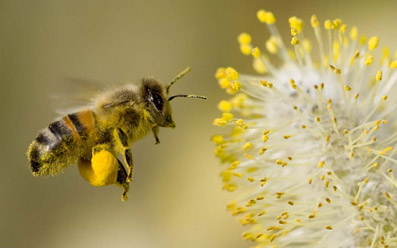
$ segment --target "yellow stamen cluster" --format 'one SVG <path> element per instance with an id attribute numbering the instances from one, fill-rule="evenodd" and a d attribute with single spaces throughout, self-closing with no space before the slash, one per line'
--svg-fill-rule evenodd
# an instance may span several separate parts
<path id="1" fill-rule="evenodd" d="M 239 195 L 227 208 L 248 230 L 242 235 L 243 239 L 253 241 L 260 247 L 397 247 L 397 239 L 395 233 L 397 229 L 397 181 L 394 167 L 397 163 L 397 119 L 393 114 L 397 112 L 397 103 L 390 91 L 397 82 L 397 56 L 393 61 L 388 49 L 384 49 L 380 70 L 373 51 L 379 46 L 379 37 L 360 35 L 356 27 L 349 28 L 341 19 L 326 20 L 323 26 L 314 14 L 310 20 L 318 45 L 312 46 L 310 41 L 304 37 L 302 20 L 296 17 L 289 18 L 292 38 L 290 44 L 284 43 L 275 26 L 275 18 L 271 12 L 261 10 L 256 13 L 259 21 L 268 25 L 270 35 L 265 44 L 266 49 L 261 50 L 251 44 L 251 36 L 245 33 L 240 34 L 238 41 L 243 54 L 252 56 L 255 68 L 261 75 L 244 75 L 229 67 L 219 69 L 215 75 L 221 88 L 234 95 L 231 99 L 219 102 L 218 108 L 223 114 L 214 120 L 214 125 L 231 128 L 230 135 L 215 135 L 210 138 L 216 146 L 214 153 L 227 165 L 222 173 L 223 189 Z M 280 67 L 273 65 L 266 54 L 274 54 L 282 60 Z M 314 60 L 310 53 L 318 53 L 320 61 Z"/>

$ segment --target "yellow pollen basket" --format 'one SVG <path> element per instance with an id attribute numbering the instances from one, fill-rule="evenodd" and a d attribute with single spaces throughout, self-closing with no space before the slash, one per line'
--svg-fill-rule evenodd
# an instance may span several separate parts
<path id="1" fill-rule="evenodd" d="M 78 165 L 79 171 L 82 177 L 88 181 L 91 185 L 96 186 L 104 186 L 113 184 L 117 181 L 118 163 L 117 159 L 111 152 L 104 150 L 102 150 L 94 154 L 91 160 L 91 163 L 87 162 L 79 162 Z"/>

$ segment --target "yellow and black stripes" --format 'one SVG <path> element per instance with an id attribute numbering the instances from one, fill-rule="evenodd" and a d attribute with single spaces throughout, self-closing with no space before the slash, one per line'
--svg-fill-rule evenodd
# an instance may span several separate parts
<path id="1" fill-rule="evenodd" d="M 51 124 L 39 134 L 29 147 L 28 154 L 30 169 L 34 175 L 42 175 L 53 174 L 66 167 L 68 163 L 73 162 L 78 159 L 79 154 L 78 147 L 89 141 L 89 139 L 95 136 L 96 128 L 95 114 L 90 109 L 67 115 Z"/>

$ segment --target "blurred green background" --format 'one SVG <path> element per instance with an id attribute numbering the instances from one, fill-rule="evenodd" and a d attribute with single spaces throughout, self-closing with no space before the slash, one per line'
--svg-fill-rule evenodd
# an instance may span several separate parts
<path id="1" fill-rule="evenodd" d="M 215 105 L 226 95 L 219 89 L 213 76 L 217 67 L 230 65 L 243 72 L 252 73 L 251 59 L 240 54 L 236 39 L 239 32 L 246 31 L 253 35 L 254 43 L 262 46 L 268 34 L 265 26 L 256 20 L 256 11 L 261 8 L 273 11 L 276 16 L 281 33 L 289 39 L 288 17 L 295 15 L 304 19 L 308 28 L 311 14 L 317 14 L 319 20 L 338 17 L 350 26 L 356 24 L 360 30 L 369 35 L 379 35 L 381 44 L 396 48 L 395 15 L 397 8 L 397 1 L 292 1 L 227 0 L 121 1 L 87 1 L 67 0 L 4 1 L 0 2 L 0 70 L 1 74 L 0 93 L 1 128 L 0 207 L 0 247 L 98 247 L 209 247 L 248 247 L 249 243 L 243 242 L 240 237 L 243 229 L 226 211 L 225 205 L 233 196 L 221 190 L 220 165 L 213 155 L 213 145 L 208 138 L 221 129 L 212 126 L 212 120 L 219 115 Z M 114 186 L 101 188 L 92 187 L 81 178 L 75 166 L 70 166 L 63 174 L 56 177 L 38 178 L 32 176 L 27 166 L 26 149 L 39 130 L 46 127 L 56 116 L 48 91 L 55 88 L 55 93 L 66 94 L 64 87 L 67 78 L 78 78 L 108 83 L 131 80 L 138 81 L 141 77 L 152 76 L 166 84 L 186 66 L 192 66 L 192 71 L 172 89 L 172 93 L 194 93 L 209 96 L 207 101 L 179 99 L 172 102 L 177 129 L 173 130 L 162 129 L 160 133 L 161 144 L 155 147 L 152 134 L 133 145 L 135 172 L 128 202 L 120 202 L 121 189 Z"/>

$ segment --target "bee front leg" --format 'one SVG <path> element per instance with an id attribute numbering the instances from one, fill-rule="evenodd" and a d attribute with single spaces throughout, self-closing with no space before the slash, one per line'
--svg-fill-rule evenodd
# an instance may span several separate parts
<path id="1" fill-rule="evenodd" d="M 155 142 L 156 145 L 161 143 L 160 142 L 160 141 L 158 137 L 159 129 L 159 127 L 157 126 L 153 126 L 152 129 L 152 131 L 154 135 L 155 140 L 156 144 Z"/>
<path id="2" fill-rule="evenodd" d="M 121 187 L 125 189 L 121 198 L 122 201 L 126 201 L 128 199 L 127 195 L 129 191 L 130 182 L 127 182 L 127 172 L 124 167 L 121 161 L 119 159 L 118 161 L 119 167 L 117 177 L 116 185 Z"/>
<path id="3" fill-rule="evenodd" d="M 119 142 L 123 148 L 125 150 L 121 153 L 123 153 L 124 161 L 126 164 L 128 168 L 127 178 L 126 180 L 127 182 L 131 182 L 131 177 L 132 179 L 134 167 L 132 154 L 128 143 L 128 138 L 124 131 L 122 129 L 118 128 L 117 129 L 117 135 L 116 137 Z"/>

